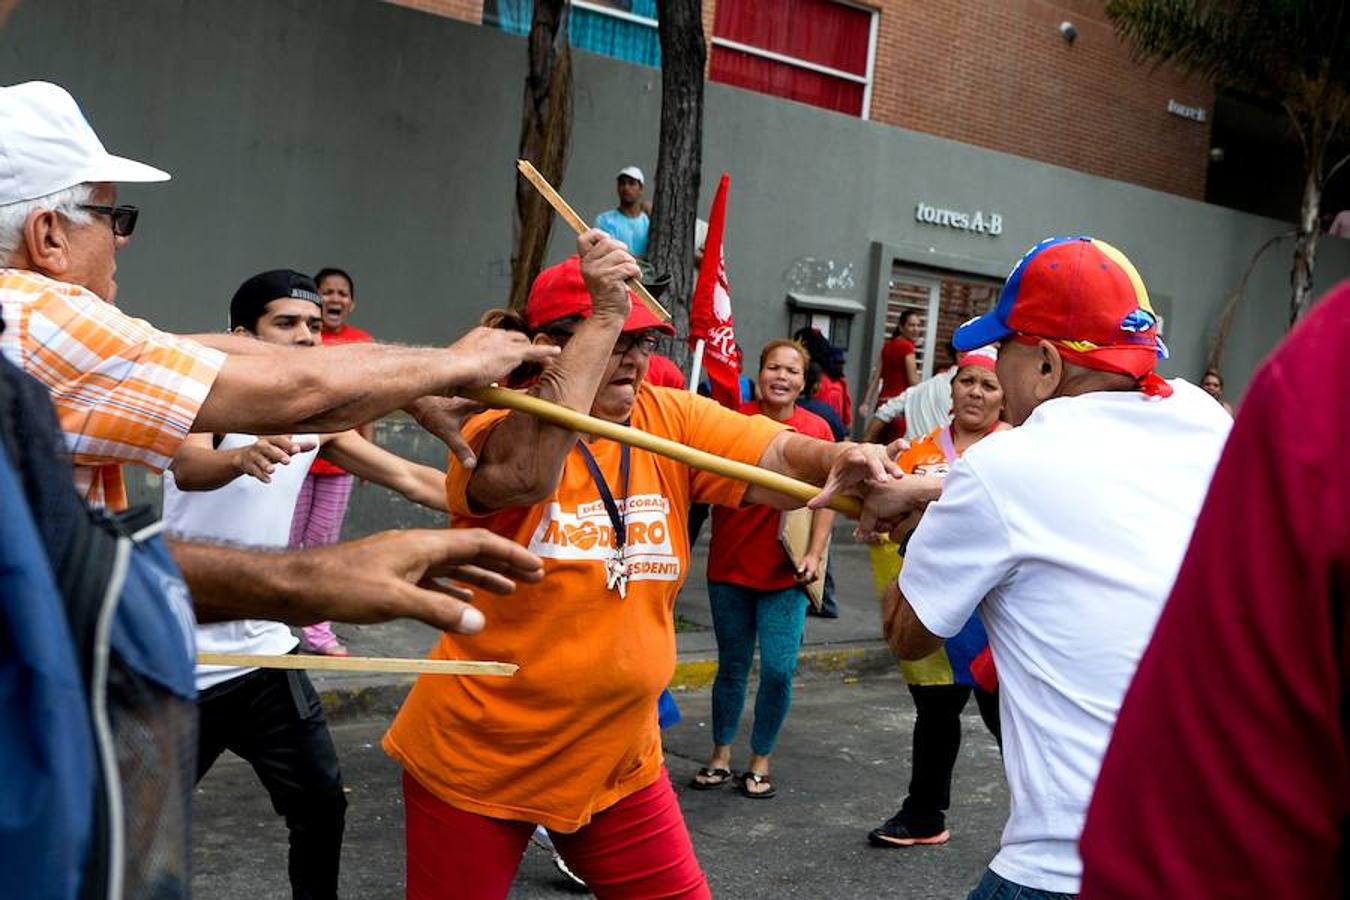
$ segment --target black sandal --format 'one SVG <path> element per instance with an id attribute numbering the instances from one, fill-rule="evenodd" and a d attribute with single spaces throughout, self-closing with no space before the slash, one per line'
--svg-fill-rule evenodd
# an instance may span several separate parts
<path id="1" fill-rule="evenodd" d="M 776 795 L 776 789 L 770 776 L 747 770 L 738 777 L 738 789 L 743 796 L 753 799 L 768 799 Z M 756 786 L 767 785 L 767 790 L 757 791 L 750 791 L 749 782 L 753 782 Z"/>
<path id="2" fill-rule="evenodd" d="M 701 767 L 689 784 L 690 788 L 696 790 L 711 790 L 719 788 L 734 779 L 732 771 L 725 768 L 717 768 Z M 700 782 L 700 778 L 706 779 Z"/>

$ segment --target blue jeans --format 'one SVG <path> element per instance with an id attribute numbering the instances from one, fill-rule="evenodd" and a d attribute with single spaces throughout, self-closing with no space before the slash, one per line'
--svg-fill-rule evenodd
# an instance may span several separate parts
<path id="1" fill-rule="evenodd" d="M 757 637 L 760 649 L 760 670 L 751 737 L 752 754 L 771 755 L 791 703 L 793 679 L 804 628 L 807 597 L 799 586 L 777 591 L 761 591 L 726 583 L 709 582 L 709 589 L 719 664 L 712 692 L 713 743 L 728 746 L 734 741 L 746 696 Z"/>
<path id="2" fill-rule="evenodd" d="M 967 900 L 1073 900 L 1077 895 L 1051 892 L 1018 885 L 1001 877 L 991 870 L 986 870 L 981 882 L 968 896 Z"/>

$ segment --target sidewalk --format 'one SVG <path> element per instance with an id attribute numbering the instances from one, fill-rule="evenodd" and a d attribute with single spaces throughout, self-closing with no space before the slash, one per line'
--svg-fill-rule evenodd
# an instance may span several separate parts
<path id="1" fill-rule="evenodd" d="M 840 614 L 838 620 L 808 616 L 799 661 L 799 678 L 825 675 L 846 676 L 889 669 L 895 660 L 880 639 L 878 611 L 867 548 L 851 540 L 852 522 L 843 522 L 836 528 L 831 562 Z M 712 629 L 705 572 L 709 527 L 705 528 L 692 557 L 690 574 L 676 604 L 678 661 L 671 688 L 677 691 L 707 690 L 716 674 L 716 641 Z M 414 676 L 311 672 L 311 677 L 331 718 L 338 719 L 361 715 L 378 709 L 392 712 L 402 701 Z M 424 657 L 434 644 L 439 633 L 428 626 L 406 621 L 369 626 L 339 625 L 335 629 L 354 655 L 381 657 Z"/>

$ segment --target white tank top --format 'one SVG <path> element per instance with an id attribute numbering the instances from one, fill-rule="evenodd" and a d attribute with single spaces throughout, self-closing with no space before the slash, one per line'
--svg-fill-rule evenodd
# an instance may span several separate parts
<path id="1" fill-rule="evenodd" d="M 318 448 L 293 456 L 289 464 L 276 466 L 267 484 L 245 474 L 214 491 L 181 491 L 170 470 L 164 473 L 163 520 L 168 531 L 185 538 L 253 547 L 283 548 L 288 545 L 292 521 L 301 488 L 318 452 Z M 261 620 L 243 620 L 198 625 L 195 631 L 198 652 L 244 653 L 272 655 L 288 654 L 299 642 L 286 624 Z M 253 668 L 200 666 L 196 667 L 198 692 L 247 673 Z M 251 445 L 257 438 L 251 435 L 227 434 L 217 448 L 225 451 Z M 294 435 L 296 442 L 317 442 L 316 435 Z"/>

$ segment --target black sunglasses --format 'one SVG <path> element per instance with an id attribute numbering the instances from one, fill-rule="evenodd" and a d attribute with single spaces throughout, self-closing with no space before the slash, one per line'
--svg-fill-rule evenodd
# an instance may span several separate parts
<path id="1" fill-rule="evenodd" d="M 128 237 L 132 235 L 138 219 L 139 212 L 138 207 L 131 205 L 121 205 L 117 206 L 82 204 L 78 208 L 110 217 L 113 234 L 118 237 Z"/>

